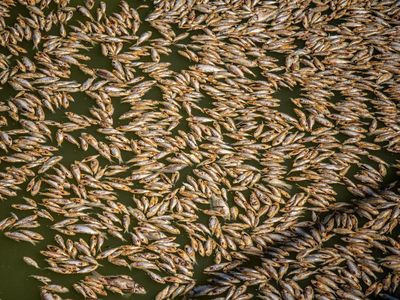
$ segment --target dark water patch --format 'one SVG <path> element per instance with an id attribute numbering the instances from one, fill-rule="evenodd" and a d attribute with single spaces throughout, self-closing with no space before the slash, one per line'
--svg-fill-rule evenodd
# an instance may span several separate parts
<path id="1" fill-rule="evenodd" d="M 276 61 L 275 63 L 280 66 L 284 66 L 285 64 L 287 54 L 275 51 L 269 51 L 268 50 L 267 55 L 276 59 Z"/>
<path id="2" fill-rule="evenodd" d="M 394 292 L 380 292 L 379 295 L 374 295 L 368 297 L 372 300 L 399 300 L 400 298 L 400 290 L 398 289 Z"/>
<path id="3" fill-rule="evenodd" d="M 345 185 L 339 184 L 337 184 L 333 186 L 333 189 L 340 198 L 341 200 L 341 202 L 346 202 L 350 203 L 354 196 L 351 192 L 349 192 Z"/>
<path id="4" fill-rule="evenodd" d="M 306 43 L 304 39 L 296 38 L 294 41 L 294 45 L 295 45 L 297 49 L 304 49 L 305 47 L 305 43 Z"/>
<path id="5" fill-rule="evenodd" d="M 81 277 L 79 274 L 75 277 L 69 277 L 54 273 L 46 268 L 50 266 L 44 261 L 45 257 L 39 252 L 46 249 L 46 241 L 54 245 L 56 244 L 53 239 L 54 232 L 49 229 L 50 221 L 46 219 L 38 219 L 41 226 L 29 230 L 42 234 L 45 240 L 41 241 L 34 245 L 24 242 L 17 242 L 7 238 L 2 233 L 0 236 L 0 242 L 2 246 L 0 249 L 0 254 L 4 260 L 0 267 L 2 274 L 10 274 L 8 278 L 12 279 L 7 285 L 7 289 L 3 289 L 4 285 L 0 285 L 0 294 L 3 299 L 15 299 L 15 297 L 21 297 L 21 299 L 25 299 L 24 293 L 30 293 L 30 299 L 40 299 L 39 294 L 38 281 L 30 276 L 33 275 L 47 276 L 51 278 L 54 283 L 68 286 L 71 280 L 76 280 Z M 41 269 L 39 270 L 27 265 L 23 260 L 24 256 L 34 259 L 39 265 Z M 8 204 L 25 203 L 21 200 L 23 196 L 32 197 L 27 193 L 22 191 L 16 199 L 9 199 Z M 21 218 L 31 214 L 32 212 L 13 211 Z M 24 289 L 17 288 L 22 284 L 24 285 Z M 18 255 L 13 255 L 13 253 L 18 253 Z M 18 272 L 13 271 L 18 268 Z"/>
<path id="6" fill-rule="evenodd" d="M 259 292 L 260 291 L 257 285 L 251 285 L 248 287 L 247 288 L 245 293 L 249 293 L 253 295 L 257 295 Z"/>
<path id="7" fill-rule="evenodd" d="M 18 18 L 21 17 L 30 17 L 29 11 L 27 7 L 15 1 L 16 2 L 14 5 L 10 6 L 8 14 L 10 15 L 7 17 L 5 17 L 5 22 L 7 26 L 12 26 L 16 23 Z"/>
<path id="8" fill-rule="evenodd" d="M 338 27 L 344 23 L 346 22 L 346 20 L 342 18 L 334 18 L 327 23 L 332 26 Z"/>
<path id="9" fill-rule="evenodd" d="M 10 84 L 6 83 L 5 85 L 1 86 L 0 93 L 0 102 L 6 104 L 7 104 L 7 102 L 13 99 L 18 93 L 18 91 L 14 90 Z M 8 116 L 8 113 L 4 111 L 5 112 L 1 112 L 0 115 Z"/>
<path id="10" fill-rule="evenodd" d="M 61 123 L 68 122 L 69 122 L 69 120 L 66 115 L 65 113 L 65 109 L 63 107 L 57 108 L 54 107 L 54 112 L 52 112 L 48 110 L 46 112 L 46 120 L 54 121 L 61 124 Z M 55 128 L 53 125 L 48 125 L 48 126 L 50 129 Z"/>
<path id="11" fill-rule="evenodd" d="M 197 104 L 203 109 L 212 109 L 214 106 L 214 101 L 212 97 L 204 92 L 202 94 L 203 96 L 199 102 Z"/>
<path id="12" fill-rule="evenodd" d="M 56 14 L 57 14 L 59 8 L 57 3 L 53 2 L 46 4 L 46 7 L 43 7 L 42 11 L 44 12 L 45 16 L 47 16 L 51 14 L 51 13 Z M 51 35 L 60 35 L 60 26 L 59 24 L 55 24 L 52 22 L 51 21 L 50 29 L 45 26 L 46 28 L 46 36 Z"/>
<path id="13" fill-rule="evenodd" d="M 0 54 L 4 55 L 5 56 L 9 56 L 11 53 L 7 47 L 3 46 L 0 45 Z"/>
<path id="14" fill-rule="evenodd" d="M 31 61 L 35 61 L 35 59 L 34 58 L 37 52 L 38 51 L 42 50 L 42 45 L 44 41 L 44 39 L 42 38 L 36 49 L 34 45 L 32 40 L 25 40 L 25 39 L 17 43 L 17 46 L 22 48 L 23 49 L 16 57 L 13 53 L 10 61 L 10 65 L 13 66 L 17 63 L 14 60 L 19 59 L 23 56 L 24 56 L 28 57 Z M 5 55 L 9 55 L 10 54 L 9 50 L 5 50 Z"/>
<path id="15" fill-rule="evenodd" d="M 172 44 L 171 50 L 172 50 L 170 54 L 166 55 L 161 55 L 161 62 L 166 62 L 170 63 L 170 67 L 169 69 L 174 71 L 175 72 L 180 73 L 184 70 L 188 70 L 189 68 L 193 63 L 187 58 L 179 54 L 178 51 L 181 50 L 180 48 L 173 45 Z"/>
<path id="16" fill-rule="evenodd" d="M 192 277 L 196 278 L 196 284 L 198 285 L 207 284 L 209 277 L 208 275 L 204 273 L 204 269 L 214 264 L 214 262 L 212 256 L 207 257 L 207 256 L 201 257 L 203 256 L 196 255 L 196 263 L 194 266 L 194 276 Z"/>
<path id="17" fill-rule="evenodd" d="M 190 33 L 184 39 L 180 39 L 177 43 L 184 44 L 190 43 L 191 37 L 192 35 L 197 34 L 202 34 L 202 31 L 200 30 L 189 30 L 186 28 L 181 28 L 178 26 L 179 25 L 175 23 L 170 25 L 173 31 L 177 37 L 182 35 L 182 36 L 188 33 Z"/>
<path id="18" fill-rule="evenodd" d="M 345 100 L 345 98 L 340 91 L 335 90 L 331 90 L 332 93 L 333 91 L 333 95 L 330 99 L 330 101 L 337 104 L 337 103 L 344 102 Z"/>
<path id="19" fill-rule="evenodd" d="M 179 135 L 179 131 L 183 131 L 187 133 L 191 131 L 189 123 L 186 117 L 183 117 L 179 119 L 179 123 L 178 126 L 174 127 L 170 132 L 171 132 L 171 136 L 174 137 Z"/>
<path id="20" fill-rule="evenodd" d="M 113 70 L 112 61 L 109 57 L 105 57 L 102 53 L 101 47 L 99 43 L 95 43 L 89 50 L 83 50 L 82 54 L 90 57 L 91 59 L 87 61 L 85 61 L 85 65 L 92 69 L 100 69 Z"/>
<path id="21" fill-rule="evenodd" d="M 129 123 L 129 119 L 120 119 L 121 116 L 127 112 L 131 110 L 132 106 L 128 103 L 123 101 L 121 97 L 112 97 L 112 103 L 114 111 L 113 116 L 112 114 L 113 119 L 114 127 L 119 127 L 117 126 L 125 125 Z"/>
<path id="22" fill-rule="evenodd" d="M 68 112 L 72 112 L 80 116 L 86 116 L 91 118 L 95 118 L 90 114 L 90 108 L 91 108 L 96 105 L 95 104 L 95 100 L 90 97 L 84 92 L 77 92 L 73 94 L 72 95 L 73 101 L 71 101 L 68 108 Z M 65 113 L 67 112 L 66 110 Z"/>
<path id="23" fill-rule="evenodd" d="M 254 159 L 250 159 L 252 160 L 245 160 L 243 163 L 247 164 L 258 169 L 258 170 L 262 170 L 263 168 L 262 164 L 260 163 L 261 162 Z"/>
<path id="24" fill-rule="evenodd" d="M 154 2 L 147 0 L 141 1 L 143 0 L 134 0 L 131 2 L 131 6 L 137 10 L 143 22 L 148 22 L 144 20 L 148 17 L 148 16 L 156 7 L 156 5 L 154 3 Z"/>
<path id="25" fill-rule="evenodd" d="M 161 102 L 163 98 L 163 94 L 161 89 L 155 85 L 149 91 L 144 94 L 142 98 L 145 99 L 149 99 L 157 101 L 157 102 Z"/>
<path id="26" fill-rule="evenodd" d="M 69 5 L 73 7 L 75 7 L 79 5 L 84 5 L 84 0 L 70 0 Z"/>
<path id="27" fill-rule="evenodd" d="M 52 24 L 51 28 L 50 29 L 46 31 L 46 36 L 45 38 L 53 36 L 60 36 L 61 34 L 61 26 L 57 24 L 57 25 Z M 67 32 L 67 28 L 65 31 Z"/>
<path id="28" fill-rule="evenodd" d="M 38 288 L 38 281 L 28 276 L 35 274 L 46 274 L 46 272 L 39 271 L 25 264 L 22 257 L 27 256 L 39 261 L 43 258 L 39 253 L 39 245 L 34 246 L 25 242 L 17 242 L 9 239 L 2 234 L 0 234 L 0 255 L 3 261 L 0 265 L 0 274 L 7 274 L 7 285 L 1 284 L 0 287 L 0 297 L 3 299 L 26 299 L 26 295 L 29 294 L 29 299 L 40 299 Z M 14 253 L 18 253 L 18 255 L 13 255 Z M 20 289 L 22 285 L 24 288 Z"/>
<path id="29" fill-rule="evenodd" d="M 342 133 L 338 133 L 340 134 L 337 134 L 333 137 L 336 139 L 342 144 L 348 139 L 349 139 L 349 136 L 346 135 Z"/>
<path id="30" fill-rule="evenodd" d="M 311 10 L 317 7 L 317 5 L 314 1 L 310 1 L 308 6 L 307 9 Z"/>
<path id="31" fill-rule="evenodd" d="M 389 167 L 388 169 L 387 167 L 387 173 L 383 178 L 382 184 L 385 186 L 388 185 L 393 182 L 399 179 L 399 174 L 397 169 L 393 167 Z"/>
<path id="32" fill-rule="evenodd" d="M 90 78 L 90 76 L 82 71 L 79 67 L 75 65 L 71 65 L 70 69 L 71 73 L 70 77 L 75 79 L 73 80 L 77 82 L 79 83 L 82 83 L 89 78 Z"/>
<path id="33" fill-rule="evenodd" d="M 297 108 L 291 99 L 295 99 L 300 97 L 301 95 L 301 86 L 297 85 L 291 89 L 286 87 L 280 87 L 273 95 L 274 98 L 279 99 L 280 102 L 279 111 L 297 119 L 299 117 L 294 113 L 294 108 Z"/>
<path id="34" fill-rule="evenodd" d="M 105 15 L 109 16 L 110 15 L 115 12 L 117 12 L 121 9 L 119 8 L 120 4 L 119 1 L 103 1 L 106 5 L 106 10 Z"/>
<path id="35" fill-rule="evenodd" d="M 76 161 L 80 161 L 84 158 L 88 156 L 89 154 L 87 153 L 89 150 L 85 152 L 81 150 L 75 145 L 65 140 L 62 144 L 62 150 L 54 153 L 55 155 L 59 155 L 63 156 L 63 158 L 61 162 L 63 165 L 68 166 L 75 162 Z M 91 151 L 91 153 L 95 154 L 95 152 Z"/>
<path id="36" fill-rule="evenodd" d="M 253 67 L 249 69 L 254 73 L 254 76 L 250 76 L 252 75 L 246 73 L 246 77 L 252 79 L 256 78 L 258 80 L 263 80 L 265 77 L 262 72 L 263 72 L 261 68 L 257 66 L 258 67 Z"/>

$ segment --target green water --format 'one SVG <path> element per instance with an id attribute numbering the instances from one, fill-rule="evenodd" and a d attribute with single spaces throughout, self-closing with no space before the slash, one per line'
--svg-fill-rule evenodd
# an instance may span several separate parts
<path id="1" fill-rule="evenodd" d="M 54 283 L 68 286 L 72 291 L 64 295 L 74 299 L 79 297 L 71 288 L 71 284 L 85 277 L 84 275 L 60 275 L 45 269 L 47 265 L 39 251 L 45 249 L 48 244 L 55 244 L 53 239 L 54 231 L 50 229 L 51 221 L 41 221 L 41 227 L 34 229 L 46 238 L 35 246 L 22 242 L 18 243 L 0 234 L 0 300 L 12 300 L 16 299 L 31 300 L 40 299 L 38 287 L 40 283 L 29 276 L 35 274 L 52 278 Z M 126 268 L 118 267 L 103 261 L 104 267 L 101 271 L 102 275 L 129 274 L 148 291 L 146 295 L 135 295 L 128 298 L 141 299 L 152 299 L 164 287 L 159 284 L 155 284 L 143 271 L 135 270 L 130 271 Z M 292 90 L 287 88 L 282 88 L 273 95 L 280 100 L 279 111 L 295 117 L 294 106 L 290 99 L 299 97 L 303 91 L 297 87 Z M 65 142 L 56 155 L 63 155 L 63 165 L 68 165 L 76 160 L 95 154 L 93 147 L 84 153 L 71 144 Z M 177 47 L 173 46 L 169 55 L 161 54 L 161 62 L 167 62 L 171 64 L 170 69 L 177 72 L 187 69 L 191 65 L 188 60 L 177 53 Z M 88 109 L 95 102 L 83 93 L 73 93 L 74 101 L 67 110 L 80 114 L 90 115 Z M 98 45 L 86 52 L 82 49 L 82 54 L 92 57 L 88 64 L 91 68 L 111 68 L 111 60 L 103 56 Z M 11 204 L 24 203 L 23 196 L 30 197 L 25 191 L 26 183 L 16 197 L 0 202 L 0 220 L 10 216 Z M 201 270 L 213 263 L 212 257 L 198 257 L 194 271 L 196 282 L 201 285 L 207 282 L 207 277 Z M 117 118 L 130 108 L 130 105 L 121 102 L 121 98 L 113 97 L 114 115 L 114 125 L 119 126 L 127 123 Z M 7 24 L 12 24 L 19 14 L 26 15 L 28 11 L 18 4 L 12 10 L 11 15 L 7 20 Z M 159 88 L 154 87 L 142 98 L 157 101 L 162 101 L 162 94 Z M 66 122 L 65 110 L 61 108 L 54 114 L 46 113 L 47 118 L 60 122 Z M 6 101 L 17 94 L 6 84 L 0 92 L 1 101 Z M 151 4 L 147 1 L 136 1 L 128 2 L 134 7 L 145 4 L 149 5 L 149 8 L 140 8 L 139 12 L 143 18 L 151 11 Z M 73 66 L 71 79 L 82 82 L 89 77 L 77 68 Z M 349 201 L 353 196 L 343 187 L 337 186 L 337 197 L 344 201 Z M 36 260 L 43 269 L 38 270 L 26 265 L 22 260 L 22 256 L 28 256 Z M 138 35 L 150 30 L 153 34 L 152 39 L 162 36 L 144 21 L 138 31 Z M 376 154 L 391 164 L 397 159 L 396 155 L 386 151 L 376 152 Z M 118 1 L 107 1 L 107 15 L 118 10 Z M 388 174 L 383 182 L 383 186 L 396 179 L 394 168 L 389 168 Z M 34 53 L 32 42 L 23 42 L 19 44 L 27 49 L 27 57 L 33 57 Z M 206 96 L 198 104 L 203 108 L 213 107 L 212 99 Z M 271 52 L 270 56 L 275 57 L 278 63 L 284 63 L 285 54 Z M 97 127 L 93 126 L 86 131 L 104 141 L 104 136 L 97 134 Z M 126 204 L 131 201 L 127 194 L 120 192 L 118 200 Z M 173 133 L 180 129 L 187 130 L 188 126 L 185 117 Z M 128 297 L 109 293 L 108 299 L 123 299 Z M 102 249 L 116 245 L 114 240 L 108 239 Z M 186 168 L 181 174 L 181 179 L 191 174 L 190 168 Z M 183 235 L 176 240 L 183 246 L 188 240 Z M 0 172 L 11 165 L 2 161 L 0 165 Z M 18 123 L 9 122 L 8 129 L 19 128 Z M 262 74 L 256 69 L 252 71 L 257 75 L 257 80 L 263 80 Z M 17 211 L 19 218 L 29 215 L 29 212 Z M 245 264 L 249 266 L 260 264 L 258 259 Z M 80 0 L 72 0 L 71 5 L 83 4 Z M 55 25 L 49 34 L 57 34 L 58 29 Z M 177 35 L 185 31 L 176 27 L 174 31 Z M 342 96 L 338 95 L 332 101 L 340 101 Z M 101 164 L 107 164 L 106 160 L 99 158 Z M 147 75 L 138 71 L 139 76 L 144 76 L 150 79 Z M 286 161 L 287 167 L 291 168 L 291 161 Z M 0 52 L 7 54 L 7 50 L 0 48 Z M 78 240 L 80 236 L 73 236 L 71 240 Z M 74 19 L 69 25 L 73 25 L 78 20 Z M 199 221 L 206 222 L 207 218 L 203 217 Z M 370 163 L 368 159 L 364 158 L 363 162 Z M 302 45 L 302 41 L 298 40 L 297 45 Z M 257 166 L 257 161 L 249 163 Z M 333 244 L 333 240 L 326 243 L 328 245 Z M 358 170 L 352 169 L 353 174 Z M 74 137 L 79 136 L 73 132 Z M 55 140 L 52 145 L 56 146 Z M 46 10 L 51 11 L 52 7 Z"/>
<path id="2" fill-rule="evenodd" d="M 75 275 L 71 276 L 57 274 L 44 268 L 48 266 L 40 252 L 49 244 L 55 245 L 54 236 L 50 221 L 41 221 L 41 227 L 33 229 L 46 238 L 35 245 L 27 243 L 13 241 L 0 234 L 0 300 L 12 300 L 16 299 L 33 300 L 40 299 L 39 290 L 40 282 L 29 276 L 34 275 L 47 276 L 52 279 L 53 283 L 67 286 L 71 292 L 62 295 L 62 297 L 75 299 L 79 297 L 70 285 L 86 277 L 83 275 Z M 107 300 L 132 298 L 137 299 L 152 299 L 164 286 L 153 282 L 144 271 L 134 269 L 130 271 L 126 268 L 116 266 L 104 260 L 101 275 L 107 275 L 126 274 L 130 275 L 139 283 L 144 286 L 147 291 L 147 295 L 121 296 L 108 292 Z M 63 155 L 63 164 L 67 165 L 88 156 L 96 154 L 96 151 L 92 148 L 85 152 L 79 150 L 73 145 L 69 143 L 64 143 L 57 155 Z M 88 67 L 110 69 L 112 60 L 103 56 L 99 45 L 95 45 L 92 49 L 80 53 L 90 56 L 91 60 L 87 62 Z M 79 114 L 84 114 L 90 116 L 88 108 L 95 102 L 83 93 L 73 93 L 74 101 L 67 110 Z M 189 67 L 189 61 L 178 54 L 178 48 L 174 47 L 169 55 L 161 54 L 161 62 L 171 62 L 171 69 L 178 72 Z M 11 208 L 11 204 L 24 203 L 23 196 L 32 197 L 23 190 L 18 192 L 17 197 L 0 202 L 0 220 L 9 216 L 11 211 L 16 211 Z M 205 283 L 206 277 L 201 271 L 213 262 L 211 257 L 198 257 L 194 272 L 199 283 Z M 115 126 L 123 125 L 123 121 L 118 120 L 119 116 L 130 109 L 130 104 L 122 103 L 120 98 L 113 97 L 114 114 Z M 17 4 L 12 10 L 10 16 L 7 20 L 7 24 L 13 24 L 19 15 L 28 16 L 26 8 Z M 139 12 L 143 18 L 152 10 L 152 4 L 148 1 L 129 1 L 130 5 L 137 8 L 141 5 L 148 5 L 148 8 L 142 7 Z M 65 110 L 61 108 L 53 114 L 46 114 L 46 118 L 60 122 L 69 122 L 65 114 Z M 4 85 L 0 91 L 1 101 L 8 100 L 17 94 L 9 85 Z M 147 31 L 152 31 L 152 38 L 158 38 L 162 36 L 144 20 L 137 33 L 137 36 Z M 71 79 L 82 82 L 89 77 L 76 67 L 71 67 Z M 158 101 L 162 99 L 160 88 L 154 87 L 142 98 Z M 32 42 L 23 41 L 20 45 L 28 51 L 27 56 L 32 59 L 35 54 Z M 107 15 L 120 10 L 118 1 L 107 1 Z M 37 270 L 32 267 L 26 265 L 22 259 L 23 256 L 28 256 L 37 261 L 41 269 Z M 104 136 L 97 134 L 96 128 L 91 127 L 85 131 L 104 141 Z M 118 245 L 114 240 L 110 239 L 105 242 L 102 250 Z M 119 192 L 119 201 L 127 203 L 131 201 L 124 192 Z M 77 0 L 72 0 L 69 6 L 83 5 L 83 1 Z M 49 34 L 58 34 L 59 27 L 54 25 Z M 10 122 L 8 129 L 20 128 L 19 124 Z M 17 215 L 21 218 L 30 214 L 18 210 Z M 0 171 L 11 165 L 1 161 Z M 189 241 L 183 236 L 176 241 L 184 244 Z M 78 17 L 74 17 L 68 25 L 76 25 Z M 0 53 L 9 54 L 6 49 L 0 46 Z M 139 76 L 150 78 L 139 70 Z M 107 160 L 98 158 L 102 164 L 107 164 Z M 80 236 L 69 237 L 75 241 L 79 240 Z M 187 129 L 187 125 L 176 128 L 183 130 Z M 177 35 L 185 31 L 178 29 Z M 51 12 L 51 6 L 44 12 Z M 100 2 L 96 1 L 95 9 Z M 76 133 L 72 133 L 73 137 L 77 137 Z M 210 107 L 210 103 L 203 107 Z M 56 146 L 55 140 L 52 145 Z M 26 184 L 21 188 L 25 189 Z"/>

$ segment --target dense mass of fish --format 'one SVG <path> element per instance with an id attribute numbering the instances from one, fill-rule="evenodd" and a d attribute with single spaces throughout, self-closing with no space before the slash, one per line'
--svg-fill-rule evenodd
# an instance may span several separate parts
<path id="1" fill-rule="evenodd" d="M 392 0 L 157 0 L 138 3 L 126 0 L 120 1 L 118 11 L 109 12 L 106 1 L 87 0 L 78 5 L 69 0 L 5 0 L 0 2 L 0 83 L 3 90 L 13 90 L 10 97 L 2 97 L 0 105 L 0 197 L 3 203 L 10 201 L 9 216 L 0 221 L 0 237 L 34 244 L 43 257 L 42 263 L 30 257 L 21 257 L 32 269 L 32 278 L 37 280 L 42 299 L 66 299 L 71 291 L 74 298 L 97 299 L 112 294 L 145 294 L 149 292 L 136 281 L 139 276 L 147 275 L 160 289 L 155 299 L 210 297 L 214 299 L 366 299 L 382 293 L 389 299 L 400 283 L 400 244 L 399 239 L 400 194 L 397 182 L 386 183 L 387 174 L 400 167 L 400 162 L 387 160 L 400 152 L 400 2 Z M 85 275 L 70 286 L 64 286 L 39 273 L 44 269 L 67 276 Z M 209 279 L 200 284 L 193 273 L 200 257 L 211 257 L 214 263 L 201 270 Z M 111 68 L 95 67 L 93 51 L 100 51 Z M 189 65 L 178 71 L 168 59 L 173 52 Z M 128 270 L 123 274 L 105 275 L 105 262 Z M 54 237 L 52 243 L 39 232 L 44 224 L 49 224 Z M 277 96 L 282 89 L 299 91 L 297 96 L 287 99 Z M 76 159 L 70 163 L 62 154 L 73 149 Z M 341 187 L 353 195 L 347 200 L 337 195 Z M 77 105 L 87 107 L 87 113 L 74 112 Z M 153 90 L 161 91 L 161 97 L 148 97 Z M 105 241 L 113 241 L 113 247 L 104 247 Z"/>

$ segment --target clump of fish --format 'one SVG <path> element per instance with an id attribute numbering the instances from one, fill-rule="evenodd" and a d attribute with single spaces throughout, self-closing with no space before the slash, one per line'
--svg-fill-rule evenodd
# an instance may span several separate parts
<path id="1" fill-rule="evenodd" d="M 140 5 L 127 1 L 83 1 L 78 5 L 69 0 L 6 0 L 0 2 L 0 88 L 4 93 L 0 106 L 0 199 L 8 214 L 0 223 L 0 237 L 32 244 L 37 253 L 20 258 L 33 269 L 41 299 L 104 299 L 111 293 L 123 295 L 154 293 L 156 300 L 207 296 L 211 299 L 243 300 L 248 299 L 367 299 L 383 293 L 387 297 L 397 291 L 400 280 L 400 245 L 399 241 L 400 185 L 390 177 L 400 174 L 400 101 L 400 4 L 393 0 L 333 0 L 329 1 L 253 0 L 185 0 L 145 1 Z M 43 270 L 75 280 L 70 286 L 65 286 L 44 275 Z M 110 276 L 107 268 L 110 264 L 126 271 Z M 151 289 L 139 283 L 143 276 L 155 283 Z M 206 283 L 199 283 L 196 278 L 200 271 L 208 277 Z M 177 55 L 186 66 L 178 67 L 170 56 Z M 203 268 L 201 261 L 208 257 L 214 262 Z M 54 235 L 52 241 L 47 238 L 46 229 Z"/>

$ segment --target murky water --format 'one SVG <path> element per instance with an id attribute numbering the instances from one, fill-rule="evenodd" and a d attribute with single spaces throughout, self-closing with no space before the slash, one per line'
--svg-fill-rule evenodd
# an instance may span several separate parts
<path id="1" fill-rule="evenodd" d="M 33 300 L 40 299 L 38 286 L 38 282 L 29 276 L 34 274 L 51 277 L 56 284 L 62 284 L 70 287 L 72 283 L 84 278 L 84 275 L 67 276 L 56 274 L 46 269 L 47 264 L 40 252 L 45 249 L 48 244 L 54 244 L 54 231 L 50 228 L 51 222 L 43 221 L 37 231 L 46 238 L 35 245 L 13 241 L 0 234 L 0 300 L 12 300 L 16 299 Z M 120 296 L 110 293 L 107 299 L 152 299 L 164 286 L 154 283 L 143 271 L 135 270 L 130 271 L 126 268 L 116 266 L 104 261 L 102 271 L 102 275 L 129 274 L 148 291 L 146 295 Z M 289 99 L 299 97 L 302 92 L 301 87 L 297 87 L 292 90 L 283 87 L 273 96 L 280 99 L 279 111 L 295 116 L 293 103 Z M 57 155 L 63 155 L 63 163 L 68 165 L 87 156 L 95 154 L 95 150 L 91 148 L 86 152 L 79 151 L 75 146 L 69 143 L 64 143 Z M 161 54 L 161 62 L 167 62 L 172 63 L 170 69 L 177 72 L 187 69 L 190 65 L 189 61 L 177 53 L 178 47 L 173 47 L 168 55 Z M 91 68 L 111 68 L 111 60 L 102 56 L 100 47 L 96 45 L 91 49 L 81 53 L 92 57 L 87 63 Z M 68 111 L 88 115 L 89 107 L 95 102 L 83 93 L 73 93 L 74 102 L 70 104 Z M 21 187 L 16 197 L 0 202 L 0 220 L 10 216 L 11 204 L 24 203 L 23 196 L 30 197 L 28 193 L 24 192 L 26 184 Z M 207 283 L 207 276 L 201 271 L 214 262 L 211 257 L 198 257 L 194 272 L 197 283 Z M 127 124 L 122 120 L 117 119 L 131 106 L 117 97 L 113 97 L 114 114 L 115 126 Z M 12 11 L 7 21 L 11 25 L 20 14 L 26 16 L 27 10 L 18 4 Z M 147 1 L 130 1 L 130 5 L 136 7 L 149 5 L 138 9 L 139 13 L 145 15 L 151 10 L 151 4 Z M 17 94 L 10 86 L 5 85 L 0 92 L 1 101 L 6 101 Z M 159 88 L 154 87 L 143 98 L 152 100 L 156 102 L 162 100 L 162 94 Z M 353 197 L 343 186 L 336 186 L 337 197 L 344 201 L 350 201 Z M 63 109 L 59 109 L 53 114 L 47 114 L 48 118 L 57 121 L 64 122 L 68 120 Z M 394 163 L 397 155 L 383 151 L 375 151 L 375 155 L 379 156 L 390 164 Z M 88 76 L 74 66 L 70 77 L 79 82 L 84 81 Z M 22 260 L 22 256 L 29 256 L 36 260 L 42 268 L 38 271 L 27 265 Z M 163 37 L 145 22 L 143 22 L 138 32 L 138 35 L 151 30 L 154 38 Z M 383 183 L 383 187 L 397 178 L 393 167 L 389 168 L 388 173 Z M 118 1 L 107 1 L 107 15 L 118 10 Z M 21 46 L 28 51 L 27 56 L 32 58 L 34 54 L 32 42 L 22 42 Z M 213 100 L 209 97 L 204 97 L 199 104 L 202 108 L 213 107 Z M 129 203 L 131 198 L 128 193 L 118 192 L 119 200 L 123 203 Z M 268 53 L 282 65 L 285 61 L 285 55 L 280 53 Z M 184 116 L 179 126 L 174 129 L 173 134 L 180 130 L 188 130 L 188 125 Z M 102 140 L 105 136 L 98 135 L 96 126 L 92 126 L 86 131 Z M 189 167 L 181 171 L 181 180 L 193 172 Z M 10 122 L 6 129 L 21 128 L 17 122 Z M 189 241 L 183 234 L 176 241 L 183 245 Z M 103 248 L 106 249 L 114 245 L 115 241 L 108 239 Z M 74 299 L 79 296 L 71 289 L 70 293 L 64 295 Z M 253 69 L 259 80 L 264 79 L 259 70 Z M 11 165 L 2 161 L 0 165 L 0 171 Z M 256 259 L 246 264 L 248 266 L 257 265 L 260 261 Z M 56 25 L 48 34 L 58 34 L 58 29 Z M 177 35 L 185 31 L 176 27 L 174 30 Z M 71 0 L 72 5 L 83 4 L 78 0 Z M 342 101 L 339 93 L 332 101 Z M 357 169 L 350 169 L 348 176 L 356 173 Z M 8 55 L 7 50 L 0 47 L 0 52 Z M 72 21 L 70 25 L 78 24 L 77 18 Z M 99 159 L 102 164 L 107 164 L 106 159 Z M 29 213 L 19 212 L 21 218 Z M 327 245 L 333 245 L 334 240 L 327 241 Z M 298 46 L 303 45 L 303 41 L 298 39 Z M 291 161 L 286 161 L 287 167 L 291 167 Z M 148 76 L 138 71 L 138 76 Z M 50 6 L 46 12 L 50 12 L 54 7 Z M 248 162 L 258 167 L 257 162 Z M 394 232 L 392 236 L 397 236 L 400 232 Z M 77 240 L 80 236 L 76 236 L 73 240 Z M 53 146 L 58 145 L 53 140 Z M 182 43 L 189 42 L 185 39 Z M 132 158 L 127 155 L 126 159 Z"/>

